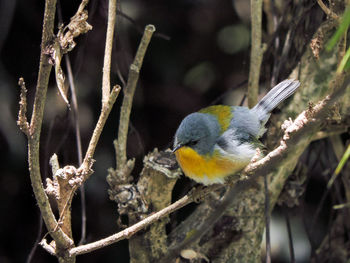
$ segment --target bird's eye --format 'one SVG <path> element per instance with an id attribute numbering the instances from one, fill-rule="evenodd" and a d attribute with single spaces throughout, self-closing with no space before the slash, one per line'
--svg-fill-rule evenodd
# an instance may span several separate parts
<path id="1" fill-rule="evenodd" d="M 200 141 L 198 140 L 191 140 L 188 144 L 188 146 L 194 146 Z"/>

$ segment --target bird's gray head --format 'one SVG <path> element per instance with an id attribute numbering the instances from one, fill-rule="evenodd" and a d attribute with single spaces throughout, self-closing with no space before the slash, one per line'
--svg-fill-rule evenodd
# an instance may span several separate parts
<path id="1" fill-rule="evenodd" d="M 216 141 L 220 135 L 220 127 L 215 117 L 209 114 L 201 113 L 192 113 L 185 118 L 181 123 L 175 134 L 174 147 L 174 152 L 181 147 L 184 146 L 190 147 L 197 151 L 198 153 L 203 155 L 212 152 Z"/>

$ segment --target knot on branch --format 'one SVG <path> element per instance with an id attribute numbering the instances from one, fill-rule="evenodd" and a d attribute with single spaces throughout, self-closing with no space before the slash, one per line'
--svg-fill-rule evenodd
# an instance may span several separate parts
<path id="1" fill-rule="evenodd" d="M 71 222 L 71 215 L 70 211 L 72 199 L 76 190 L 84 181 L 85 175 L 92 172 L 91 167 L 92 163 L 91 161 L 87 167 L 83 166 L 77 169 L 75 166 L 68 165 L 60 169 L 58 159 L 55 153 L 50 159 L 50 164 L 52 168 L 53 179 L 46 179 L 47 185 L 45 190 L 47 194 L 53 197 L 57 204 L 60 216 L 56 228 L 61 228 L 63 232 L 71 238 L 72 237 Z"/>
<path id="2" fill-rule="evenodd" d="M 52 196 L 58 201 L 62 199 L 67 199 L 71 194 L 71 192 L 74 192 L 84 181 L 85 176 L 89 175 L 93 172 L 91 168 L 93 161 L 86 167 L 81 167 L 77 169 L 75 166 L 68 165 L 60 169 L 58 159 L 55 153 L 50 159 L 50 164 L 52 169 L 53 179 L 47 178 L 46 180 L 47 186 L 45 190 L 47 194 Z"/>
<path id="3" fill-rule="evenodd" d="M 87 21 L 88 17 L 88 12 L 82 8 L 85 7 L 80 7 L 75 15 L 71 19 L 68 25 L 64 27 L 62 23 L 59 27 L 59 30 L 56 37 L 53 37 L 51 41 L 46 46 L 42 52 L 48 56 L 48 62 L 55 66 L 57 63 L 60 68 L 60 64 L 62 56 L 73 49 L 76 44 L 74 39 L 80 35 L 86 33 L 93 28 Z"/>
<path id="4" fill-rule="evenodd" d="M 309 122 L 313 120 L 309 118 L 315 113 L 311 112 L 315 109 L 311 108 L 306 111 L 303 111 L 293 122 L 291 118 L 290 118 L 283 123 L 282 127 L 281 127 L 284 132 L 283 141 L 286 141 L 290 139 L 292 133 L 296 133 L 298 131 Z"/>
<path id="5" fill-rule="evenodd" d="M 153 212 L 158 211 L 170 205 L 172 196 L 171 194 L 174 186 L 177 180 L 181 174 L 181 171 L 178 166 L 173 153 L 169 150 L 159 152 L 156 148 L 154 151 L 145 156 L 144 161 L 143 159 L 144 166 L 141 172 L 139 180 L 137 184 L 138 189 L 149 208 L 146 214 L 137 214 L 140 219 Z"/>
<path id="6" fill-rule="evenodd" d="M 76 180 L 78 179 L 74 178 L 77 174 L 77 169 L 73 166 L 66 166 L 63 168 L 59 168 L 55 170 L 57 167 L 53 165 L 52 164 L 52 169 L 56 171 L 55 172 L 53 176 L 53 181 L 49 178 L 46 179 L 47 186 L 45 190 L 47 194 L 53 196 L 56 200 L 60 200 L 65 196 L 73 190 L 71 189 L 77 186 Z"/>
<path id="7" fill-rule="evenodd" d="M 132 214 L 137 213 L 146 213 L 148 209 L 148 207 L 146 203 L 142 197 L 136 185 L 132 184 L 125 184 L 114 187 L 114 189 L 109 189 L 108 192 L 110 200 L 115 201 L 118 205 L 118 211 L 120 215 Z"/>
<path id="8" fill-rule="evenodd" d="M 136 185 L 132 183 L 133 178 L 131 174 L 135 164 L 135 159 L 129 159 L 124 166 L 119 169 L 113 169 L 111 168 L 108 170 L 107 181 L 110 187 L 108 191 L 109 196 L 110 200 L 115 201 L 118 205 L 118 212 L 122 215 L 132 213 L 138 213 L 147 211 L 147 207 L 140 194 L 138 190 Z"/>
<path id="9" fill-rule="evenodd" d="M 181 174 L 182 173 L 175 158 L 175 156 L 170 149 L 164 151 L 158 152 L 157 147 L 152 153 L 146 156 L 145 157 L 143 163 L 144 161 L 144 167 L 147 168 L 152 168 L 152 169 L 161 173 L 167 177 L 170 178 L 178 178 Z"/>

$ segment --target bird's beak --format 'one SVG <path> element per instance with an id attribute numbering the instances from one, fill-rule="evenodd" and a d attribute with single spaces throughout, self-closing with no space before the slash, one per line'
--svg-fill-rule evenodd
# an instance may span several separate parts
<path id="1" fill-rule="evenodd" d="M 180 148 L 184 146 L 185 145 L 179 144 L 175 146 L 172 151 L 174 153 Z"/>

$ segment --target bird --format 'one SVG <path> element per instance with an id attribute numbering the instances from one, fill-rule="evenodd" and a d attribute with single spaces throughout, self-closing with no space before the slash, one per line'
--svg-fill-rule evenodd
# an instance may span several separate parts
<path id="1" fill-rule="evenodd" d="M 280 103 L 289 97 L 297 90 L 300 85 L 298 80 L 290 79 L 286 79 L 275 86 L 252 108 L 241 106 L 215 105 L 204 108 L 194 113 L 187 115 L 182 121 L 176 131 L 174 138 L 173 153 L 175 153 L 176 159 L 184 174 L 198 183 L 205 185 L 218 184 L 224 184 L 227 178 L 231 175 L 236 174 L 246 167 L 255 155 L 257 148 L 262 148 L 263 144 L 258 140 L 266 131 L 265 126 L 272 112 Z"/>

